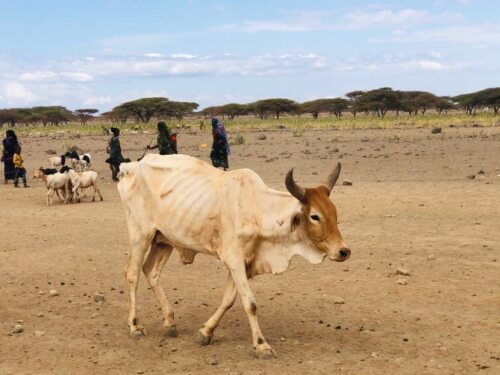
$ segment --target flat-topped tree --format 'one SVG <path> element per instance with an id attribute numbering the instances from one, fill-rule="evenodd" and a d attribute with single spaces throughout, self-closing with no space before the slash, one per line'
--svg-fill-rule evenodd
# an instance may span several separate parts
<path id="1" fill-rule="evenodd" d="M 266 99 L 251 103 L 248 105 L 250 109 L 262 119 L 271 114 L 278 119 L 282 113 L 293 113 L 297 112 L 299 108 L 299 104 L 292 100 L 279 98 L 274 98 L 272 99 Z"/>
<path id="2" fill-rule="evenodd" d="M 138 122 L 148 123 L 154 115 L 155 115 L 169 102 L 168 98 L 162 97 L 153 97 L 149 98 L 143 98 L 123 103 L 118 106 L 113 108 L 112 112 L 117 111 L 125 111 L 136 118 Z"/>
<path id="3" fill-rule="evenodd" d="M 97 109 L 76 109 L 74 112 L 76 116 L 80 121 L 82 125 L 85 125 L 89 120 L 93 118 L 93 115 L 99 112 L 99 110 Z"/>

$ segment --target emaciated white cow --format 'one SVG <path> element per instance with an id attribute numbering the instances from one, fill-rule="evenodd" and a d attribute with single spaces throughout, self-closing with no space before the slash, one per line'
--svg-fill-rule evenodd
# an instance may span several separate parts
<path id="1" fill-rule="evenodd" d="M 224 295 L 221 305 L 197 333 L 202 345 L 211 343 L 214 331 L 223 315 L 233 304 L 238 292 L 250 323 L 256 354 L 262 358 L 270 358 L 274 353 L 261 332 L 257 319 L 257 307 L 248 279 L 264 273 L 278 274 L 287 270 L 293 256 L 300 255 L 314 264 L 322 262 L 326 256 L 335 261 L 343 261 L 349 258 L 350 251 L 345 244 L 337 226 L 336 207 L 328 197 L 340 174 L 340 163 L 331 173 L 324 184 L 314 188 L 304 188 L 295 183 L 291 169 L 286 176 L 287 193 L 268 188 L 256 173 L 248 169 L 243 169 L 225 172 L 215 168 L 203 161 L 184 155 L 172 155 L 164 156 L 149 154 L 139 162 L 121 164 L 118 190 L 125 209 L 131 249 L 125 271 L 129 293 L 129 314 L 128 321 L 131 335 L 138 337 L 144 333 L 136 316 L 136 295 L 141 267 L 159 302 L 165 320 L 163 325 L 167 335 L 177 336 L 173 310 L 158 282 L 161 272 L 174 248 L 179 252 L 182 263 L 191 264 L 198 252 L 214 256 L 222 261 L 229 271 Z"/>

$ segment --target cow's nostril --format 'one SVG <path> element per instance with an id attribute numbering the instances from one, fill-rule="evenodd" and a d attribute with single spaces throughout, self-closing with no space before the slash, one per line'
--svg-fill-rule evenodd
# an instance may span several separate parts
<path id="1" fill-rule="evenodd" d="M 342 258 L 347 258 L 349 257 L 351 252 L 350 249 L 346 248 L 344 248 L 340 250 L 339 253 Z"/>

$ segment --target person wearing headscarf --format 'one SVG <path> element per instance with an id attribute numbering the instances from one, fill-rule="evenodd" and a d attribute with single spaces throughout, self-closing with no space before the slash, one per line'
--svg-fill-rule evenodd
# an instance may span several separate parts
<path id="1" fill-rule="evenodd" d="M 13 161 L 13 157 L 15 152 L 18 145 L 17 137 L 14 131 L 10 129 L 6 131 L 4 140 L 2 142 L 3 146 L 3 150 L 1 159 L 4 164 L 4 184 L 8 184 L 8 180 L 15 180 L 15 167 Z"/>
<path id="2" fill-rule="evenodd" d="M 164 121 L 160 121 L 157 125 L 158 132 L 157 143 L 155 146 L 147 146 L 147 149 L 152 149 L 159 148 L 159 155 L 164 155 L 177 154 L 177 145 L 176 134 L 172 132 L 168 125 Z"/>
<path id="3" fill-rule="evenodd" d="M 221 167 L 226 171 L 229 167 L 228 160 L 228 156 L 230 153 L 230 149 L 227 134 L 225 129 L 222 123 L 216 118 L 212 118 L 212 129 L 213 141 L 212 148 L 210 156 L 213 166 L 217 168 Z"/>
<path id="4" fill-rule="evenodd" d="M 119 137 L 120 133 L 120 129 L 113 127 L 110 129 L 113 135 L 108 144 L 107 151 L 109 154 L 109 158 L 105 161 L 110 164 L 110 168 L 112 172 L 112 178 L 114 181 L 118 181 L 118 177 L 119 169 L 120 164 L 125 161 L 122 155 L 121 147 Z"/>

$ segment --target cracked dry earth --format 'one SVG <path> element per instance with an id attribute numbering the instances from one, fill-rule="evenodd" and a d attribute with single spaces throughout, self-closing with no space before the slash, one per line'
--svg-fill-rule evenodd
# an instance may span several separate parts
<path id="1" fill-rule="evenodd" d="M 257 172 L 269 186 L 283 190 L 285 173 L 294 166 L 296 180 L 305 186 L 318 184 L 339 160 L 342 164 L 341 176 L 332 196 L 339 213 L 339 226 L 353 256 L 345 263 L 329 262 L 314 266 L 295 258 L 289 271 L 279 276 L 262 276 L 251 282 L 258 306 L 258 317 L 264 334 L 279 356 L 272 360 L 258 360 L 253 354 L 249 326 L 239 300 L 221 321 L 212 346 L 200 347 L 196 340 L 197 329 L 214 312 L 222 296 L 226 272 L 217 260 L 199 254 L 193 265 L 183 266 L 173 254 L 160 280 L 174 307 L 180 336 L 166 339 L 161 333 L 161 315 L 153 294 L 141 276 L 138 297 L 138 315 L 148 333 L 141 341 L 128 338 L 127 303 L 123 270 L 128 249 L 125 219 L 114 182 L 104 161 L 107 136 L 73 138 L 69 136 L 23 137 L 23 154 L 30 178 L 39 165 L 48 166 L 46 149 L 62 150 L 73 143 L 93 155 L 104 202 L 92 202 L 88 197 L 79 204 L 62 205 L 55 199 L 53 207 L 45 207 L 45 188 L 40 180 L 29 179 L 29 190 L 0 185 L 0 374 L 273 374 L 500 374 L 500 128 L 445 128 L 441 134 L 431 134 L 430 129 L 406 129 L 342 131 L 334 130 L 308 131 L 301 137 L 293 137 L 291 131 L 243 132 L 245 144 L 232 146 L 231 168 L 249 167 Z M 199 146 L 210 142 L 210 133 L 179 131 L 179 147 L 182 152 L 208 160 L 209 149 Z M 126 157 L 138 158 L 152 135 L 123 135 L 122 146 Z M 352 181 L 352 186 L 342 185 L 342 180 Z"/>

